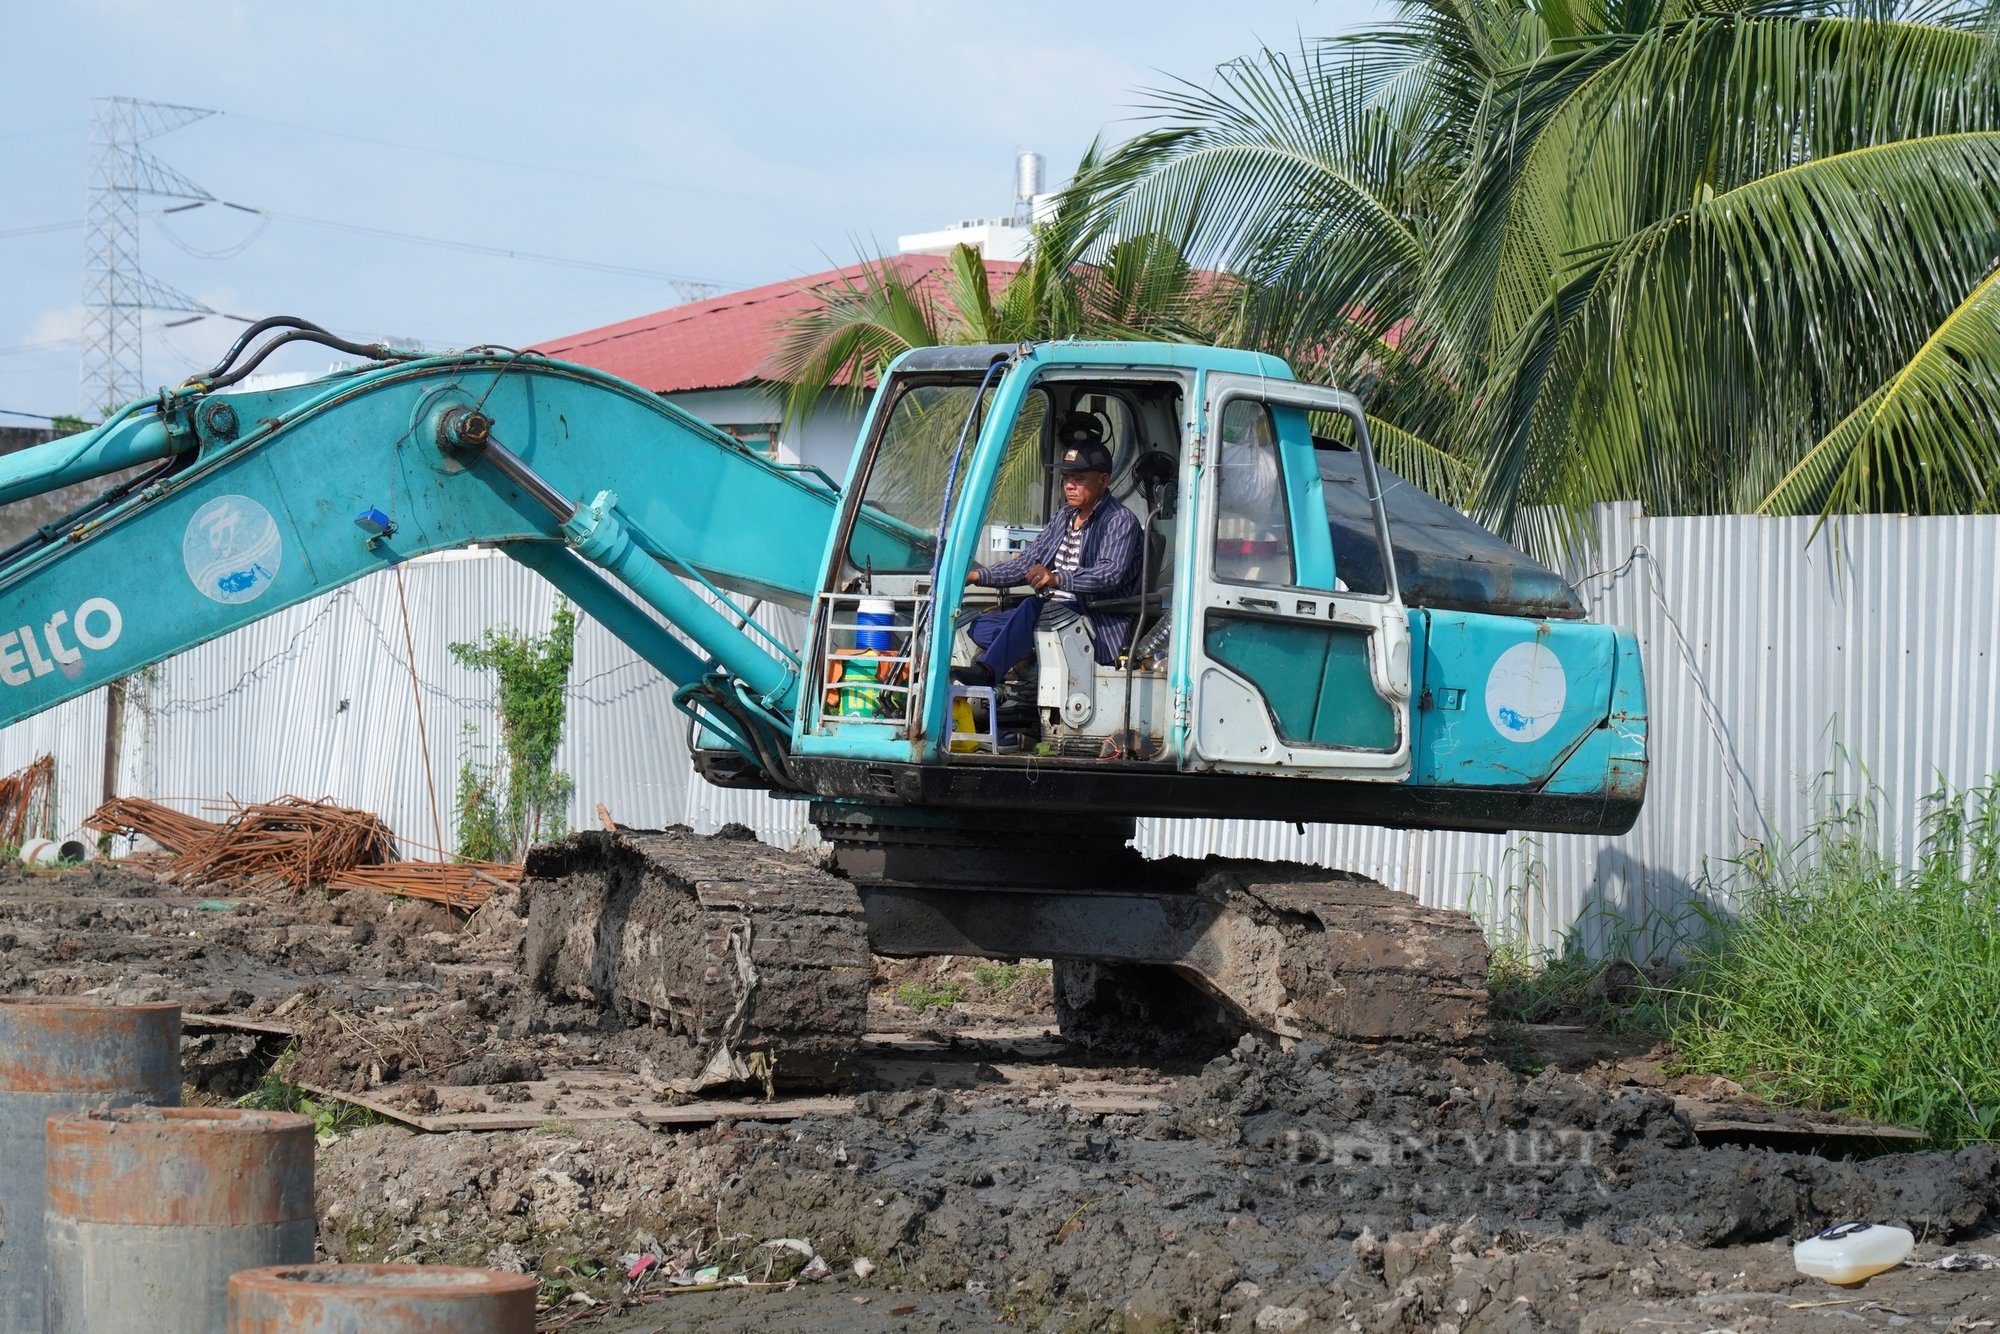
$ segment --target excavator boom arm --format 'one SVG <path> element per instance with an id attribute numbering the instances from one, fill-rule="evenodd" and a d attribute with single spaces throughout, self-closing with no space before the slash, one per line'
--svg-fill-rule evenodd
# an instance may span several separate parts
<path id="1" fill-rule="evenodd" d="M 139 464 L 167 460 L 162 476 L 0 567 L 0 724 L 15 721 L 270 614 L 416 556 L 481 543 L 497 544 L 543 574 L 678 685 L 731 682 L 778 734 L 787 726 L 797 687 L 795 660 L 742 614 L 717 607 L 723 590 L 804 607 L 815 588 L 839 496 L 826 482 L 775 464 L 643 390 L 597 371 L 531 356 L 479 353 L 367 368 L 290 389 L 223 396 L 195 385 L 122 413 L 96 431 L 20 452 L 0 467 L 0 498 L 10 500 Z M 698 647 L 692 650 L 645 613 L 650 607 Z M 917 540 L 888 526 L 883 540 Z"/>

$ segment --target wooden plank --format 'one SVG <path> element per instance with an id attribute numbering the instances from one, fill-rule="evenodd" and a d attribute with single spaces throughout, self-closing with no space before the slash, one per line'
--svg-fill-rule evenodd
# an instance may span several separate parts
<path id="1" fill-rule="evenodd" d="M 581 1099 L 603 1093 L 603 1088 L 573 1088 L 568 1098 L 556 1093 L 557 1108 L 549 1110 L 544 1099 L 510 1105 L 502 1111 L 414 1113 L 381 1095 L 399 1088 L 393 1085 L 366 1095 L 309 1084 L 300 1085 L 309 1092 L 355 1105 L 412 1128 L 431 1133 L 533 1129 L 557 1122 L 634 1121 L 653 1126 L 697 1126 L 728 1119 L 782 1121 L 810 1115 L 841 1114 L 852 1110 L 854 1098 L 840 1095 L 783 1098 L 766 1101 L 754 1098 L 696 1100 L 678 1104 L 636 1099 L 628 1106 L 581 1106 Z M 445 1094 L 470 1091 L 443 1089 Z"/>
<path id="2" fill-rule="evenodd" d="M 181 1022 L 184 1031 L 203 1031 L 220 1030 L 241 1031 L 280 1037 L 290 1037 L 295 1034 L 292 1025 L 276 1020 L 247 1018 L 231 1015 L 183 1013 Z"/>
<path id="3" fill-rule="evenodd" d="M 893 1052 L 899 1055 L 927 1055 L 977 1057 L 990 1048 L 991 1054 L 1026 1059 L 1058 1057 L 1070 1049 L 1067 1043 L 1048 1035 L 1046 1027 L 1021 1028 L 972 1029 L 951 1033 L 948 1037 L 930 1033 L 881 1032 L 864 1034 L 861 1040 L 863 1052 Z"/>
<path id="4" fill-rule="evenodd" d="M 633 1121 L 656 1127 L 699 1126 L 722 1120 L 785 1121 L 805 1116 L 846 1114 L 854 1109 L 852 1095 L 805 1095 L 765 1100 L 753 1097 L 669 1101 L 645 1090 L 636 1076 L 603 1068 L 550 1071 L 544 1079 L 516 1085 L 527 1097 L 496 1106 L 483 1087 L 430 1086 L 439 1097 L 477 1099 L 481 1108 L 417 1113 L 402 1105 L 397 1095 L 418 1086 L 416 1080 L 360 1094 L 305 1083 L 299 1086 L 318 1096 L 345 1101 L 412 1128 L 431 1133 L 533 1129 L 557 1122 Z M 946 1091 L 1007 1093 L 1022 1097 L 1031 1108 L 1066 1108 L 1089 1115 L 1136 1115 L 1157 1109 L 1163 1103 L 1167 1085 L 1118 1081 L 1049 1081 L 1049 1067 L 898 1060 L 872 1063 L 878 1076 L 904 1090 L 933 1087 Z"/>
<path id="5" fill-rule="evenodd" d="M 1923 1141 L 1926 1137 L 1922 1131 L 1890 1124 L 1746 1104 L 1715 1103 L 1692 1097 L 1676 1096 L 1675 1109 L 1688 1117 L 1696 1133 L 1733 1133 L 1785 1137 L 1827 1137 L 1870 1138 L 1905 1141 Z"/>

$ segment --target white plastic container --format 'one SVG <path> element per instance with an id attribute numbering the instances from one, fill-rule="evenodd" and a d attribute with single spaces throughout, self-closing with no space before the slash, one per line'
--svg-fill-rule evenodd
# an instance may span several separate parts
<path id="1" fill-rule="evenodd" d="M 893 636 L 888 627 L 893 625 L 895 617 L 894 603 L 888 599 L 866 598 L 859 601 L 857 619 L 861 627 L 857 633 L 857 645 L 860 649 L 886 653 L 892 650 Z"/>
<path id="2" fill-rule="evenodd" d="M 1836 1225 L 1794 1246 L 1795 1265 L 1801 1273 L 1837 1284 L 1852 1284 L 1899 1265 L 1914 1247 L 1913 1233 L 1900 1227 L 1856 1221 Z"/>

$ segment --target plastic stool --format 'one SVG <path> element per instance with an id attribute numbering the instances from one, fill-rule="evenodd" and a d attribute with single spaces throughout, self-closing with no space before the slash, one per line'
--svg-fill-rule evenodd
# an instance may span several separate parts
<path id="1" fill-rule="evenodd" d="M 983 701 L 987 708 L 987 721 L 985 729 L 961 733 L 954 722 L 948 736 L 948 750 L 959 750 L 957 743 L 967 741 L 975 743 L 975 748 L 984 748 L 988 753 L 999 754 L 997 698 L 997 687 L 953 683 L 949 690 L 952 705 L 963 699 L 969 703 Z"/>

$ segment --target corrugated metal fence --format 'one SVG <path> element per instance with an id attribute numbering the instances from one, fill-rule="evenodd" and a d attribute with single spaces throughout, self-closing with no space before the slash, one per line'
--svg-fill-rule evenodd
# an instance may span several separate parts
<path id="1" fill-rule="evenodd" d="M 1703 873 L 1754 846 L 1797 838 L 1830 800 L 1875 786 L 1884 845 L 1905 860 L 1915 853 L 1922 797 L 1940 786 L 1980 783 L 2000 766 L 2000 517 L 1848 519 L 1812 536 L 1812 521 L 1741 517 L 1652 519 L 1615 505 L 1598 515 L 1607 569 L 1581 581 L 1595 618 L 1636 627 L 1644 650 L 1653 719 L 1651 789 L 1638 827 L 1623 837 L 1476 835 L 1230 821 L 1144 821 L 1138 843 L 1149 855 L 1221 853 L 1349 867 L 1441 906 L 1467 906 L 1537 945 L 1553 944 L 1575 923 L 1593 947 L 1628 929 L 1667 934 L 1704 892 Z M 120 793 L 153 796 L 190 809 L 289 793 L 330 797 L 382 813 L 415 854 L 438 839 L 418 738 L 420 698 L 444 840 L 450 842 L 457 771 L 463 758 L 497 752 L 490 680 L 453 662 L 447 647 L 501 624 L 536 632 L 547 625 L 555 593 L 536 576 L 496 553 L 473 552 L 412 563 L 371 579 L 193 650 L 132 680 L 112 784 Z M 571 825 L 592 823 L 598 801 L 630 825 L 744 823 L 781 846 L 807 836 L 802 804 L 712 788 L 690 774 L 685 719 L 672 708 L 670 687 L 613 638 L 587 620 L 579 625 L 568 737 L 559 762 L 576 780 Z M 48 751 L 58 757 L 59 824 L 73 829 L 106 788 L 105 695 L 100 691 L 0 733 L 0 772 Z M 798 618 L 768 610 L 759 618 L 796 646 Z M 405 601 L 413 632 L 414 672 L 402 630 Z"/>

